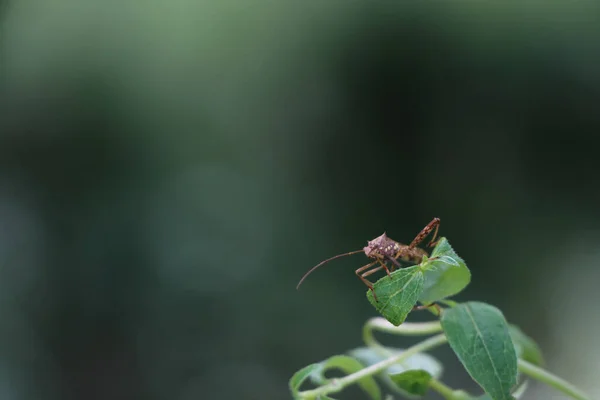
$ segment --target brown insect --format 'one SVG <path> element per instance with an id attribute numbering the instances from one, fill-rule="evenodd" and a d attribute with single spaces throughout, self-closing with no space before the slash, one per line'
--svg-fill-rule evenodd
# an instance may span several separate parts
<path id="1" fill-rule="evenodd" d="M 434 232 L 433 237 L 428 244 L 428 248 L 435 245 L 440 222 L 440 218 L 434 218 L 415 238 L 409 245 L 402 244 L 391 239 L 384 233 L 380 236 L 368 242 L 368 245 L 361 250 L 354 251 L 337 255 L 323 261 L 311 269 L 305 274 L 297 285 L 297 289 L 312 272 L 319 267 L 335 259 L 363 252 L 368 257 L 375 260 L 357 269 L 355 273 L 362 281 L 373 293 L 375 300 L 377 300 L 373 287 L 373 283 L 365 278 L 383 269 L 391 279 L 390 272 L 402 267 L 398 260 L 401 260 L 407 263 L 418 264 L 422 261 L 423 257 L 429 255 L 426 251 L 417 247 L 433 230 Z M 386 264 L 389 260 L 392 264 L 389 269 Z"/>

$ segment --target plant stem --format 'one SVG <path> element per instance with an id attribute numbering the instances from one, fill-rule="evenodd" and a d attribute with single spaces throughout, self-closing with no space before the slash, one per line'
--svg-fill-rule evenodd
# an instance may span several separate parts
<path id="1" fill-rule="evenodd" d="M 399 326 L 395 326 L 393 325 L 385 319 L 380 317 L 376 317 L 368 320 L 365 326 L 371 329 L 376 329 L 380 331 L 395 334 L 399 334 L 407 336 L 418 336 L 437 333 L 442 331 L 441 325 L 439 321 L 417 323 L 405 322 Z"/>
<path id="2" fill-rule="evenodd" d="M 590 400 L 590 398 L 573 385 L 543 369 L 521 359 L 518 359 L 518 367 L 521 372 L 550 386 L 566 394 L 572 398 L 578 400 Z"/>
<path id="3" fill-rule="evenodd" d="M 297 393 L 302 398 L 315 398 L 318 396 L 337 392 L 367 376 L 370 376 L 380 372 L 391 366 L 408 358 L 418 353 L 432 349 L 447 342 L 447 340 L 444 334 L 440 334 L 427 339 L 407 349 L 403 352 L 399 354 L 365 368 L 357 372 L 338 379 L 333 379 L 327 384 L 315 389 Z"/>
<path id="4" fill-rule="evenodd" d="M 454 390 L 443 383 L 437 380 L 432 378 L 429 382 L 429 387 L 437 392 L 446 399 L 449 400 L 454 400 L 455 398 Z"/>
<path id="5" fill-rule="evenodd" d="M 442 331 L 441 325 L 438 321 L 422 323 L 412 323 L 406 322 L 399 326 L 395 326 L 383 318 L 377 317 L 369 319 L 363 328 L 363 340 L 367 345 L 383 355 L 388 355 L 390 352 L 375 339 L 373 333 L 374 330 L 392 334 L 410 336 L 419 336 L 437 333 Z"/>

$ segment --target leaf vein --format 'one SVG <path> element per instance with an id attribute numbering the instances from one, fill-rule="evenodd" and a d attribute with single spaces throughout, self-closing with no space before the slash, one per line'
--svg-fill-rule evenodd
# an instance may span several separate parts
<path id="1" fill-rule="evenodd" d="M 501 377 L 500 377 L 493 359 L 489 350 L 484 340 L 483 339 L 483 335 L 473 316 L 469 306 L 468 304 L 465 308 L 467 313 L 473 324 L 478 334 L 481 339 L 482 344 L 490 360 L 492 367 L 493 368 L 495 377 L 497 378 L 499 383 L 501 387 L 504 387 Z"/>
<path id="2" fill-rule="evenodd" d="M 393 298 L 406 289 L 406 287 L 410 284 L 417 274 L 415 272 L 410 278 L 400 289 L 393 293 L 388 297 L 387 302 L 383 304 L 381 309 L 384 310 L 389 304 L 393 299 Z"/>

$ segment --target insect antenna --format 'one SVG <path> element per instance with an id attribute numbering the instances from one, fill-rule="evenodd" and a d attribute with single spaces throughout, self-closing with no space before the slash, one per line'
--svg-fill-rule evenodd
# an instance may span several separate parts
<path id="1" fill-rule="evenodd" d="M 355 254 L 362 253 L 365 251 L 363 250 L 356 250 L 358 251 L 354 251 L 337 255 L 323 261 L 312 268 L 303 276 L 297 286 L 297 290 L 299 287 L 307 277 L 309 275 L 315 270 L 319 267 L 333 260 L 338 258 Z"/>

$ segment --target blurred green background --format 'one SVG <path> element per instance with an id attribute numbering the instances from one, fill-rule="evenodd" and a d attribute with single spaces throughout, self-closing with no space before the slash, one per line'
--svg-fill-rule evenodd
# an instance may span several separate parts
<path id="1" fill-rule="evenodd" d="M 360 248 L 384 231 L 397 241 L 408 242 L 433 216 L 442 218 L 441 230 L 472 270 L 473 282 L 458 298 L 494 303 L 542 345 L 550 369 L 588 391 L 593 398 L 600 397 L 598 332 L 600 207 L 600 5 L 594 1 L 517 3 L 305 1 L 13 0 L 0 3 L 0 399 L 288 399 L 287 380 L 300 367 L 361 345 L 361 324 L 375 313 L 353 271 L 365 262 L 361 256 L 339 260 L 312 275 L 298 292 L 294 287 L 303 273 L 325 257 Z M 477 391 L 448 348 L 433 353 L 448 363 L 444 380 L 452 386 Z M 526 399 L 564 399 L 541 385 L 533 385 Z M 388 343 L 407 347 L 413 340 L 383 338 Z M 358 400 L 362 393 L 351 390 L 339 397 Z M 409 320 L 427 319 L 427 313 L 415 313 Z"/>

